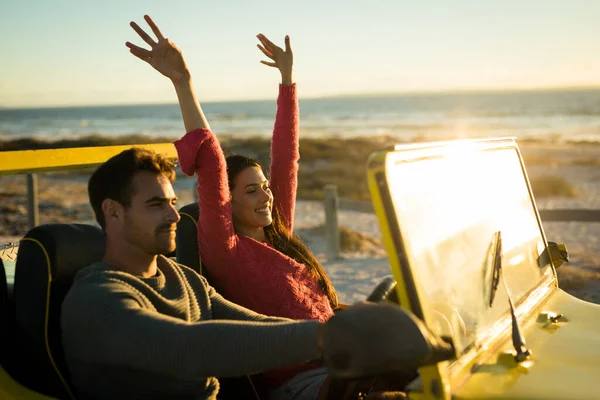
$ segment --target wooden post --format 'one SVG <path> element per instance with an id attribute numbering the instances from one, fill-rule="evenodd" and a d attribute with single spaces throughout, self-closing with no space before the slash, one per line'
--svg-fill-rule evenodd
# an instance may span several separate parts
<path id="1" fill-rule="evenodd" d="M 327 248 L 327 254 L 330 259 L 335 259 L 339 258 L 340 248 L 340 238 L 338 226 L 338 218 L 337 211 L 339 207 L 339 201 L 337 189 L 336 185 L 326 185 L 324 188 L 325 221 L 325 232 Z"/>
<path id="2" fill-rule="evenodd" d="M 39 225 L 39 210 L 38 193 L 37 178 L 36 174 L 27 174 L 27 186 L 28 208 L 28 213 L 29 229 L 31 229 L 38 225 Z"/>

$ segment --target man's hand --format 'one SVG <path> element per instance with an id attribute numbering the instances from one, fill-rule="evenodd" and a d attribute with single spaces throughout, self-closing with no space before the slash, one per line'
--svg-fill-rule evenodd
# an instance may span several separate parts
<path id="1" fill-rule="evenodd" d="M 336 378 L 353 379 L 389 373 L 412 373 L 419 367 L 454 357 L 454 349 L 426 327 L 424 323 L 408 312 L 395 305 L 385 304 L 364 303 L 350 307 L 336 314 L 324 324 L 323 335 L 323 357 L 331 375 Z"/>
<path id="2" fill-rule="evenodd" d="M 159 72 L 172 80 L 175 85 L 189 81 L 190 74 L 181 50 L 172 42 L 169 39 L 165 38 L 153 20 L 146 14 L 144 18 L 156 36 L 158 41 L 155 41 L 133 21 L 129 24 L 138 34 L 151 48 L 151 50 L 147 50 L 139 47 L 127 41 L 126 44 L 132 54 L 142 60 L 148 63 Z"/>
<path id="3" fill-rule="evenodd" d="M 260 60 L 262 64 L 273 67 L 278 68 L 282 77 L 282 85 L 291 85 L 293 82 L 292 76 L 293 64 L 293 53 L 290 44 L 290 40 L 289 36 L 285 36 L 285 51 L 274 44 L 262 34 L 256 35 L 262 45 L 257 44 L 257 47 L 269 58 L 274 62 L 264 61 Z"/>

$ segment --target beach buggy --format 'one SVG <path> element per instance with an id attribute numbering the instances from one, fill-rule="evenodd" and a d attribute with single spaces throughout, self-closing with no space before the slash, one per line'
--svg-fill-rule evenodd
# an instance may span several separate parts
<path id="1" fill-rule="evenodd" d="M 547 241 L 518 146 L 512 138 L 402 145 L 376 152 L 368 159 L 367 176 L 372 202 L 380 225 L 392 275 L 375 288 L 370 300 L 395 303 L 407 311 L 407 329 L 396 333 L 407 345 L 405 364 L 391 369 L 419 367 L 401 389 L 409 399 L 580 399 L 600 398 L 594 381 L 600 370 L 600 306 L 580 300 L 560 290 L 555 269 L 567 258 L 565 248 Z M 86 265 L 82 260 L 102 256 L 102 235 L 89 234 L 71 238 L 79 244 L 77 249 L 57 248 L 55 239 L 40 227 L 29 232 L 21 242 L 17 258 L 17 285 L 2 283 L 0 301 L 2 364 L 0 371 L 0 399 L 73 398 L 60 352 L 60 332 L 56 324 L 61 297 L 68 288 L 74 271 Z M 441 361 L 423 367 L 424 360 L 437 356 L 428 353 L 420 330 L 411 325 L 412 317 L 423 323 L 436 335 L 452 345 L 454 351 Z M 188 258 L 200 268 L 195 241 L 184 233 L 194 231 L 196 216 L 183 210 L 176 257 L 181 261 Z M 339 380 L 395 383 L 382 365 L 378 370 L 352 371 L 352 375 L 339 374 Z M 261 393 L 250 391 L 235 398 L 260 398 Z M 21 364 L 18 380 L 12 373 Z"/>

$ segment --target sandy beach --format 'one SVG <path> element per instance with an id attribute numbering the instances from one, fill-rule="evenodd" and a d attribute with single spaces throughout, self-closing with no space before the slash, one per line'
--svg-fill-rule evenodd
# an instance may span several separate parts
<path id="1" fill-rule="evenodd" d="M 348 304 L 363 300 L 377 283 L 390 272 L 385 251 L 380 244 L 381 235 L 377 219 L 374 214 L 345 211 L 339 213 L 339 224 L 354 231 L 359 232 L 372 239 L 361 251 L 345 252 L 336 260 L 327 260 L 322 230 L 317 228 L 325 223 L 324 209 L 321 201 L 311 200 L 298 200 L 295 223 L 296 230 L 324 265 L 339 293 L 341 302 Z M 563 178 L 571 185 L 574 192 L 573 197 L 547 195 L 535 197 L 539 209 L 579 208 L 600 209 L 600 146 L 576 144 L 546 144 L 525 142 L 520 145 L 532 184 L 549 176 Z M 572 259 L 558 269 L 560 286 L 576 296 L 600 304 L 600 223 L 558 222 L 544 222 L 544 229 L 548 240 L 567 244 Z M 87 197 L 86 177 L 69 174 L 39 174 L 40 223 L 65 222 L 95 223 Z M 18 240 L 27 230 L 27 220 L 25 176 L 0 177 L 0 243 Z M 179 177 L 175 186 L 181 205 L 193 202 L 193 178 Z M 301 168 L 310 169 L 314 166 L 302 164 Z"/>

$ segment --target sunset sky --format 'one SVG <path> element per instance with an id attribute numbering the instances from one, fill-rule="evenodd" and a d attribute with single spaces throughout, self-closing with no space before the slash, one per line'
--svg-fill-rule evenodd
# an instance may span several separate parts
<path id="1" fill-rule="evenodd" d="M 259 63 L 263 56 L 256 47 L 256 34 L 260 32 L 282 46 L 284 34 L 290 34 L 295 56 L 295 76 L 302 97 L 310 97 L 364 93 L 561 87 L 600 86 L 600 1 L 523 0 L 519 1 L 443 0 L 404 1 L 398 0 L 341 0 L 263 1 L 259 0 L 179 1 L 124 1 L 2 0 L 0 8 L 0 107 L 66 106 L 108 104 L 171 103 L 177 101 L 169 81 L 146 64 L 129 54 L 124 41 L 145 45 L 128 25 L 132 19 L 146 29 L 143 14 L 152 15 L 164 34 L 182 48 L 192 70 L 200 101 L 274 98 L 277 92 L 278 72 Z"/>

